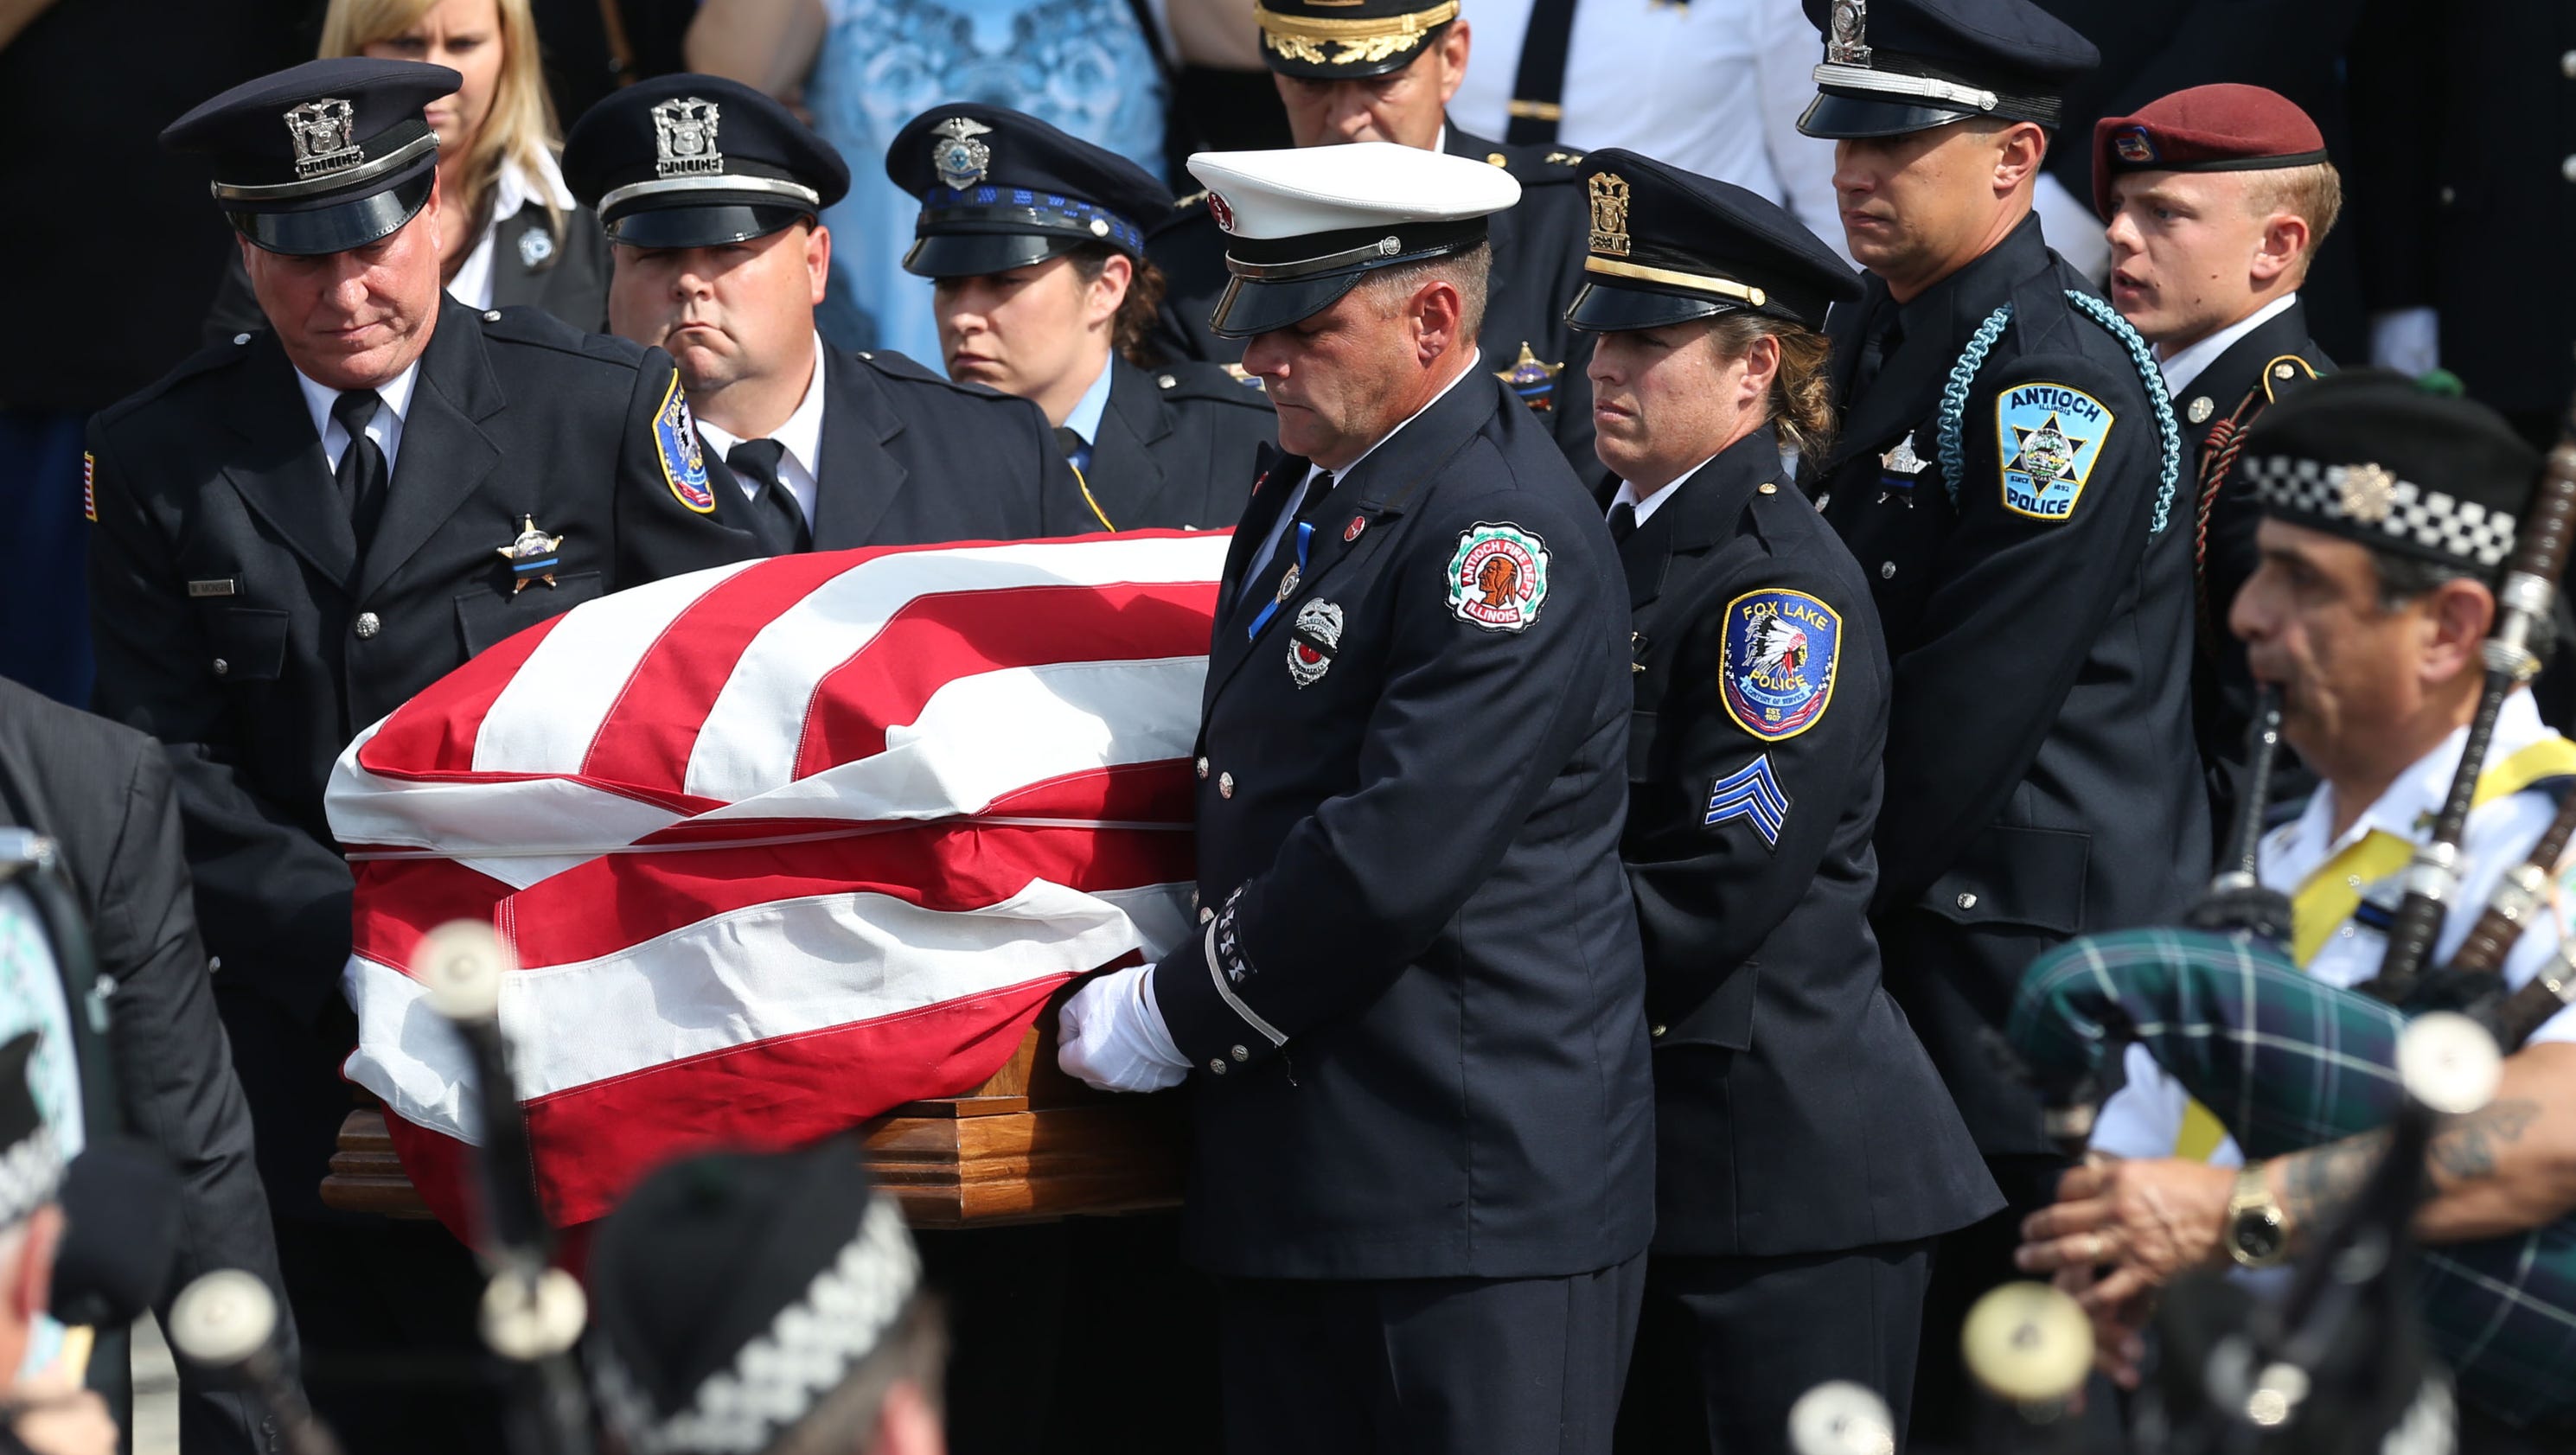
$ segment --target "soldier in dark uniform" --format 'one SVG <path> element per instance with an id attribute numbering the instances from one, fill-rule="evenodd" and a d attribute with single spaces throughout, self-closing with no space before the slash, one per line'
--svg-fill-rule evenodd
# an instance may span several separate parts
<path id="1" fill-rule="evenodd" d="M 625 1451 L 646 1455 L 942 1455 L 938 1392 L 945 1334 L 935 1299 L 924 1295 L 919 1261 L 897 1204 L 874 1190 L 855 1138 L 833 1138 L 790 1153 L 711 1153 L 675 1163 L 646 1178 L 600 1225 L 589 1268 L 594 1316 L 587 1364 L 603 1423 Z"/>
<path id="2" fill-rule="evenodd" d="M 1607 1449 L 1652 1226 L 1651 1087 L 1635 917 L 1617 854 L 1629 726 L 1627 620 L 1608 534 L 1539 423 L 1473 356 L 1486 223 L 1519 189 L 1503 171 L 1407 147 L 1365 143 L 1340 149 L 1198 154 L 1189 165 L 1233 219 L 1234 281 L 1215 306 L 1214 327 L 1250 338 L 1245 365 L 1265 377 L 1287 453 L 1258 483 L 1222 576 L 1197 757 L 1200 925 L 1157 964 L 1097 977 L 1064 1008 L 1064 1068 L 1100 1088 L 1137 1091 L 1191 1081 L 1196 1108 L 1184 1247 L 1220 1281 L 1226 1450 L 1587 1455 Z"/>
<path id="3" fill-rule="evenodd" d="M 950 375 L 1031 399 L 1042 407 L 1077 474 L 1098 529 L 1225 528 L 1241 515 L 1261 448 L 1275 440 L 1275 418 L 1256 382 L 1240 381 L 1216 364 L 1156 361 L 1150 338 L 1165 280 L 1143 253 L 1143 232 L 1171 212 L 1170 192 L 1152 176 L 1119 156 L 1014 110 L 954 102 L 921 113 L 898 133 L 885 158 L 889 179 L 924 202 L 905 270 L 933 281 L 944 359 Z"/>
<path id="4" fill-rule="evenodd" d="M 1636 695 L 1623 852 L 1644 941 L 1657 1102 L 1658 1215 L 1641 1328 L 1619 1430 L 1622 1449 L 1738 1451 L 1782 1448 L 1791 1403 L 1825 1380 L 1854 1380 L 1884 1396 L 1903 1427 L 1934 1239 L 2002 1206 L 1974 1143 L 1910 1026 L 1884 990 L 1868 914 L 1889 673 L 1868 586 L 1847 549 L 1783 476 L 1781 444 L 1821 449 L 1832 429 L 1825 313 L 1862 291 L 1851 269 L 1779 207 L 1748 191 L 1610 148 L 1588 154 L 1584 169 L 1596 223 L 1570 322 L 1597 335 L 1590 366 L 1605 505 L 1629 586 Z"/>
<path id="5" fill-rule="evenodd" d="M 1838 139 L 1836 179 L 1851 253 L 1868 271 L 1865 294 L 1831 324 L 1844 433 L 1828 454 L 1801 462 L 1801 479 L 1870 579 L 1895 673 L 1873 913 L 1889 979 L 2015 1208 L 2045 1201 L 2064 1161 L 2042 1129 L 2037 1101 L 1984 1051 L 2031 956 L 2079 932 L 2168 919 L 2190 903 L 2206 880 L 2211 830 L 2189 713 L 2191 500 L 2178 430 L 2146 347 L 2097 293 L 2045 245 L 2029 202 L 2066 80 L 2095 63 L 2093 46 L 2025 0 L 1807 0 L 1828 45 L 1802 130 Z M 1945 1431 L 1957 1407 L 1956 1330 L 1968 1299 L 2009 1273 L 2010 1213 L 1950 1237 L 1937 1260 L 1915 1429 Z"/>
<path id="6" fill-rule="evenodd" d="M 2111 299 L 2153 349 L 2182 426 L 2192 482 L 2195 611 L 2194 718 L 2216 822 L 2225 822 L 2240 794 L 2254 690 L 2243 644 L 2226 629 L 2227 608 L 2258 562 L 2254 536 L 2259 514 L 2245 485 L 2229 482 L 2246 431 L 2263 410 L 2333 367 L 2310 336 L 2301 290 L 2311 261 L 2340 212 L 2341 186 L 2319 130 L 2302 110 L 2277 93 L 2250 86 L 2210 84 L 2159 98 L 2133 116 L 2105 117 L 2093 130 L 2093 199 L 2112 246 Z M 2272 802 L 2286 802 L 2315 781 L 2286 753 L 2273 775 Z"/>
<path id="7" fill-rule="evenodd" d="M 172 757 L 205 943 L 220 964 L 215 993 L 249 1102 L 287 1287 L 313 1368 L 315 1402 L 361 1447 L 456 1449 L 479 1436 L 455 1427 L 452 1397 L 390 1398 L 325 1377 L 328 1355 L 415 1341 L 471 1348 L 471 1297 L 479 1288 L 463 1250 L 436 1228 L 327 1213 L 317 1195 L 350 1095 L 338 1071 L 355 1038 L 339 980 L 351 947 L 351 873 L 329 831 L 322 798 L 330 766 L 355 735 L 485 646 L 611 590 L 753 555 L 753 538 L 722 523 L 719 492 L 733 487 L 704 461 L 674 365 L 663 352 L 579 332 L 532 310 L 474 312 L 440 292 L 434 140 L 421 107 L 458 86 L 456 72 L 415 63 L 352 58 L 317 61 L 244 84 L 198 107 L 163 134 L 172 150 L 205 157 L 271 327 L 204 350 L 151 388 L 97 415 L 90 428 L 91 592 L 99 711 L 162 739 Z"/>
<path id="8" fill-rule="evenodd" d="M 1444 110 L 1468 64 L 1470 28 L 1453 0 L 1281 0 L 1256 8 L 1263 57 L 1272 70 L 1298 147 L 1384 140 L 1492 164 L 1522 183 L 1520 204 L 1490 220 L 1491 294 L 1479 337 L 1484 369 L 1503 379 L 1543 421 L 1578 475 L 1593 469 L 1591 416 L 1583 369 L 1587 341 L 1563 322 L 1563 311 L 1579 284 L 1586 208 L 1575 184 L 1579 153 L 1554 148 L 1509 146 L 1466 134 L 1450 123 Z M 1209 309 L 1229 284 L 1225 219 L 1200 195 L 1183 200 L 1174 218 L 1150 236 L 1146 250 L 1169 278 L 1162 319 L 1167 345 L 1180 355 L 1222 364 L 1238 364 L 1244 346 L 1211 327 Z"/>
<path id="9" fill-rule="evenodd" d="M 1096 527 L 1041 413 L 977 384 L 954 383 L 897 352 L 845 353 L 826 346 L 813 322 L 830 274 L 831 235 L 818 215 L 848 191 L 848 166 L 835 150 L 778 102 L 733 80 L 682 73 L 613 92 L 572 128 L 563 169 L 578 198 L 596 208 L 612 242 L 611 327 L 619 336 L 669 349 L 681 367 L 708 447 L 728 462 L 772 552 L 1073 535 Z"/>

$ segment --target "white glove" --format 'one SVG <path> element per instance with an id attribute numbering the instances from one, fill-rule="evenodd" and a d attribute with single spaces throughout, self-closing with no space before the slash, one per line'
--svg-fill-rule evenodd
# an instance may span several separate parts
<path id="1" fill-rule="evenodd" d="M 1124 969 L 1092 979 L 1065 1004 L 1060 1014 L 1059 1068 L 1096 1090 L 1126 1092 L 1154 1091 L 1177 1085 L 1186 1078 L 1189 1063 L 1180 1053 L 1153 999 L 1151 966 Z"/>
<path id="2" fill-rule="evenodd" d="M 2417 307 L 2373 313 L 2370 319 L 2370 356 L 2372 364 L 2410 375 L 2421 375 L 2439 366 L 2439 314 L 2431 307 Z"/>

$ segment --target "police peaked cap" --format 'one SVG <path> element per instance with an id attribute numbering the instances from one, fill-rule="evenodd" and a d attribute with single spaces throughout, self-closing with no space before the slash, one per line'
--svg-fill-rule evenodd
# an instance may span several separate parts
<path id="1" fill-rule="evenodd" d="M 2542 459 L 2494 410 L 2459 395 L 2444 375 L 2423 383 L 2386 370 L 2354 370 L 2322 378 L 2264 411 L 2248 434 L 2236 468 L 2266 515 L 2373 547 L 2486 572 L 2491 577 L 2512 549 L 2517 521 L 2528 511 Z"/>
<path id="2" fill-rule="evenodd" d="M 462 76 L 450 68 L 407 61 L 348 57 L 314 60 L 243 83 L 195 107 L 160 133 L 165 150 L 209 159 L 214 175 L 209 189 L 234 229 L 265 250 L 292 255 L 322 255 L 365 246 L 395 232 L 416 215 L 433 191 L 439 144 L 424 115 L 426 104 L 461 88 Z"/>
<path id="3" fill-rule="evenodd" d="M 2133 115 L 2098 119 L 2093 132 L 2093 198 L 2098 216 L 2111 216 L 2111 185 L 2118 176 L 2137 171 L 2233 171 L 2287 169 L 2327 162 L 2328 155 L 2322 134 L 2307 113 L 2284 96 L 2259 86 L 2225 83 L 2188 88 L 2157 99 Z"/>
<path id="4" fill-rule="evenodd" d="M 715 76 L 683 73 L 649 80 L 610 93 L 582 116 L 568 135 L 561 168 L 576 198 L 596 211 L 610 241 L 642 248 L 716 246 L 767 235 L 819 214 L 846 196 L 851 174 L 838 151 L 776 100 L 750 86 Z"/>
<path id="5" fill-rule="evenodd" d="M 1588 152 L 1581 167 L 1593 217 L 1582 286 L 1566 311 L 1568 324 L 1591 332 L 1650 328 L 1731 311 L 1749 310 L 1821 331 L 1830 303 L 1860 297 L 1863 284 L 1843 260 L 1775 203 L 1738 186 L 1690 173 L 1621 148 Z"/>
<path id="6" fill-rule="evenodd" d="M 27 1030 L 0 1047 L 0 1230 L 14 1227 L 57 1198 L 65 1163 L 57 1137 L 40 1109 L 29 1077 L 31 1062 L 40 1042 L 37 1032 Z"/>
<path id="7" fill-rule="evenodd" d="M 1826 39 L 1825 61 L 1813 73 L 1820 93 L 1797 122 L 1810 137 L 1857 138 L 1904 134 L 1979 115 L 2036 123 L 2053 129 L 2060 124 L 2063 92 L 2074 79 L 2099 66 L 2099 53 L 2090 41 L 2030 0 L 1802 0 L 1805 14 Z"/>
<path id="8" fill-rule="evenodd" d="M 593 1377 L 603 1414 L 634 1455 L 763 1451 L 805 1418 L 899 1324 L 920 1286 L 919 1262 L 899 1208 L 873 1191 L 858 1139 L 842 1136 L 784 1153 L 721 1152 L 674 1163 L 650 1175 L 603 1221 L 592 1254 Z"/>
<path id="9" fill-rule="evenodd" d="M 1402 70 L 1420 56 L 1430 41 L 1460 16 L 1459 0 L 1278 0 L 1253 0 L 1263 61 L 1275 72 L 1304 79 L 1333 80 L 1374 77 Z"/>
<path id="10" fill-rule="evenodd" d="M 935 278 L 984 275 L 1023 267 L 1088 243 L 1104 243 L 1132 257 L 1142 257 L 1144 237 L 1172 208 L 1171 194 L 1159 181 L 1133 162 L 1018 111 L 974 103 L 952 103 L 931 108 L 908 122 L 891 142 L 884 162 L 889 180 L 924 204 L 903 267 L 917 275 Z"/>

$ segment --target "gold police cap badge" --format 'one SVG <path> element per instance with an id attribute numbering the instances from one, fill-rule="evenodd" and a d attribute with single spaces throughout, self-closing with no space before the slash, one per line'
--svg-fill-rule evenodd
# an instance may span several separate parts
<path id="1" fill-rule="evenodd" d="M 1591 215 L 1591 226 L 1588 245 L 1592 252 L 1625 258 L 1631 252 L 1631 241 L 1627 229 L 1627 215 L 1630 202 L 1630 185 L 1615 173 L 1603 172 L 1590 177 L 1588 184 Z"/>

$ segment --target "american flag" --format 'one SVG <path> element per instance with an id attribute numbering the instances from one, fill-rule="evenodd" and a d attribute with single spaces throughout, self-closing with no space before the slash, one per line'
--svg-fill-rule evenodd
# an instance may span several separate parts
<path id="1" fill-rule="evenodd" d="M 587 603 L 490 649 L 360 735 L 335 766 L 327 810 L 355 870 L 354 954 L 345 976 L 361 1029 L 346 1075 L 382 1098 L 405 1170 L 449 1227 L 463 1229 L 474 1102 L 468 1056 L 405 969 L 422 934 L 454 918 L 487 918 L 516 955 L 501 1007 L 548 1211 L 560 1226 L 597 1218 L 651 1166 L 712 1141 L 779 1145 L 835 1131 L 908 1100 L 959 1093 L 1000 1069 L 1052 990 L 1092 968 L 1158 955 L 1190 928 L 1192 751 L 1224 535 L 1136 532 L 1072 540 L 816 553 L 690 574 Z"/>

